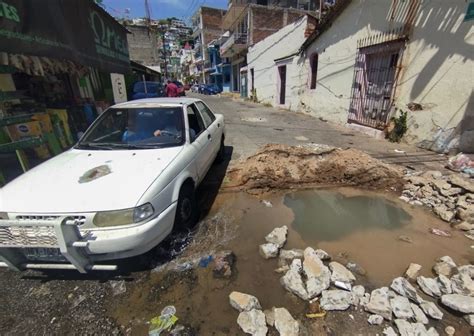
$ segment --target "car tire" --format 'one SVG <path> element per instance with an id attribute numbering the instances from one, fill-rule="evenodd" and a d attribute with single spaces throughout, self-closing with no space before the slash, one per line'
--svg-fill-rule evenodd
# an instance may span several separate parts
<path id="1" fill-rule="evenodd" d="M 177 204 L 174 226 L 174 231 L 180 232 L 192 229 L 195 224 L 197 220 L 197 208 L 194 189 L 191 184 L 184 184 L 181 188 Z"/>
<path id="2" fill-rule="evenodd" d="M 225 149 L 224 138 L 222 138 L 219 150 L 216 157 L 215 162 L 219 164 L 220 163 L 224 162 L 225 158 Z"/>

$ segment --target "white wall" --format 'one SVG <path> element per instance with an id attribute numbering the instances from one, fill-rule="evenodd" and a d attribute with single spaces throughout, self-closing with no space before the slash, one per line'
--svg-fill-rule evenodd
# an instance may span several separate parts
<path id="1" fill-rule="evenodd" d="M 307 24 L 307 17 L 304 17 L 299 20 L 282 28 L 282 29 L 249 48 L 247 56 L 248 68 L 248 94 L 250 97 L 252 85 L 251 69 L 254 69 L 255 87 L 258 100 L 263 103 L 268 103 L 273 105 L 277 105 L 278 89 L 278 74 L 277 65 L 274 60 L 283 57 L 293 54 L 297 51 L 305 39 L 304 35 Z M 299 100 L 296 93 L 293 88 L 299 83 L 294 81 L 293 75 L 297 70 L 295 58 L 290 58 L 278 63 L 278 65 L 287 64 L 287 70 L 286 101 L 285 107 L 290 108 L 296 108 Z"/>
<path id="2" fill-rule="evenodd" d="M 409 112 L 409 131 L 404 140 L 435 150 L 446 149 L 456 146 L 462 129 L 464 133 L 462 147 L 467 147 L 474 152 L 474 113 L 473 108 L 474 48 L 474 30 L 472 22 L 462 22 L 469 2 L 462 0 L 423 0 L 417 15 L 413 31 L 404 53 L 401 74 L 396 93 L 395 105 L 398 109 L 407 110 L 406 103 L 415 102 L 423 105 L 423 111 Z M 297 95 L 291 108 L 295 110 L 302 110 L 342 124 L 346 124 L 353 79 L 355 57 L 357 50 L 357 40 L 375 34 L 402 26 L 403 22 L 396 15 L 393 20 L 389 16 L 392 0 L 354 0 L 335 21 L 308 49 L 305 56 L 293 61 L 299 64 L 296 71 L 292 74 L 294 85 L 292 92 Z M 308 90 L 309 56 L 315 52 L 319 53 L 319 64 L 316 90 Z M 400 7 L 410 1 L 398 1 Z M 473 129 L 470 137 L 469 129 Z"/>

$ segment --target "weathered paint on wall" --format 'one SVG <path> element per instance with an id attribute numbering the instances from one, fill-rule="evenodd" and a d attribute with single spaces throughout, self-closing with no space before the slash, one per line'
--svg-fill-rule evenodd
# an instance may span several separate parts
<path id="1" fill-rule="evenodd" d="M 276 58 L 277 59 L 295 54 L 305 39 L 305 32 L 308 20 L 306 16 L 299 20 L 284 27 L 282 29 L 249 48 L 247 57 L 248 67 L 248 95 L 252 96 L 252 88 L 255 87 L 257 98 L 260 102 L 280 106 L 277 101 L 279 85 L 278 74 L 278 66 L 287 65 L 286 103 L 283 107 L 297 109 L 300 98 L 293 91 L 293 87 L 299 85 L 299 78 L 295 81 L 294 75 L 298 70 L 298 65 L 296 64 L 295 57 L 291 57 L 275 62 Z M 252 68 L 254 72 L 254 85 L 252 85 Z"/>
<path id="2" fill-rule="evenodd" d="M 411 102 L 420 103 L 424 108 L 420 111 L 409 111 L 408 130 L 405 140 L 433 150 L 440 151 L 458 147 L 465 151 L 474 152 L 474 129 L 473 90 L 474 64 L 473 60 L 474 30 L 472 23 L 463 21 L 468 3 L 463 0 L 423 0 L 415 13 L 414 22 L 402 60 L 400 77 L 395 94 L 394 109 L 395 113 L 400 110 L 407 111 L 407 104 Z M 289 107 L 293 110 L 301 110 L 343 124 L 347 122 L 354 72 L 354 66 L 358 40 L 373 35 L 404 26 L 410 20 L 413 1 L 365 0 L 354 0 L 349 6 L 335 21 L 309 48 L 303 56 L 293 58 L 293 69 L 288 68 L 288 77 L 292 81 L 291 90 L 287 90 L 287 95 L 291 95 Z M 317 84 L 314 90 L 308 89 L 308 79 L 310 74 L 309 57 L 315 53 L 319 55 Z M 275 103 L 266 87 L 261 98 L 266 102 Z M 261 68 L 271 67 L 273 64 L 266 62 Z M 276 75 L 276 70 L 267 68 L 266 72 L 272 72 Z M 280 48 L 288 48 L 289 44 L 283 44 Z M 274 39 L 273 35 L 267 39 Z"/>

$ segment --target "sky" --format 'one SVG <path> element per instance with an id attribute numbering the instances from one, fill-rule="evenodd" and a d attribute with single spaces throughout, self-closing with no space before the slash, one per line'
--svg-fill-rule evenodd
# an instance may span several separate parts
<path id="1" fill-rule="evenodd" d="M 205 6 L 219 8 L 226 8 L 227 6 L 228 0 L 148 0 L 151 10 L 152 19 L 158 19 L 170 17 L 176 17 L 180 19 L 186 19 L 192 15 L 200 6 Z M 125 17 L 136 18 L 145 16 L 145 8 L 144 6 L 145 0 L 103 0 L 102 2 L 105 6 L 106 10 L 113 16 L 118 17 Z M 129 8 L 130 14 L 124 14 Z"/>

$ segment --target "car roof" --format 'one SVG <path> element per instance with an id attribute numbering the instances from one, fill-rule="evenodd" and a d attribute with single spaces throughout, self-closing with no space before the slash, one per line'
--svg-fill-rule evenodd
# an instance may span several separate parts
<path id="1" fill-rule="evenodd" d="M 111 107 L 131 108 L 136 107 L 152 106 L 169 105 L 186 105 L 191 104 L 202 100 L 194 98 L 180 97 L 182 98 L 151 98 L 139 99 L 126 102 L 117 104 Z"/>

